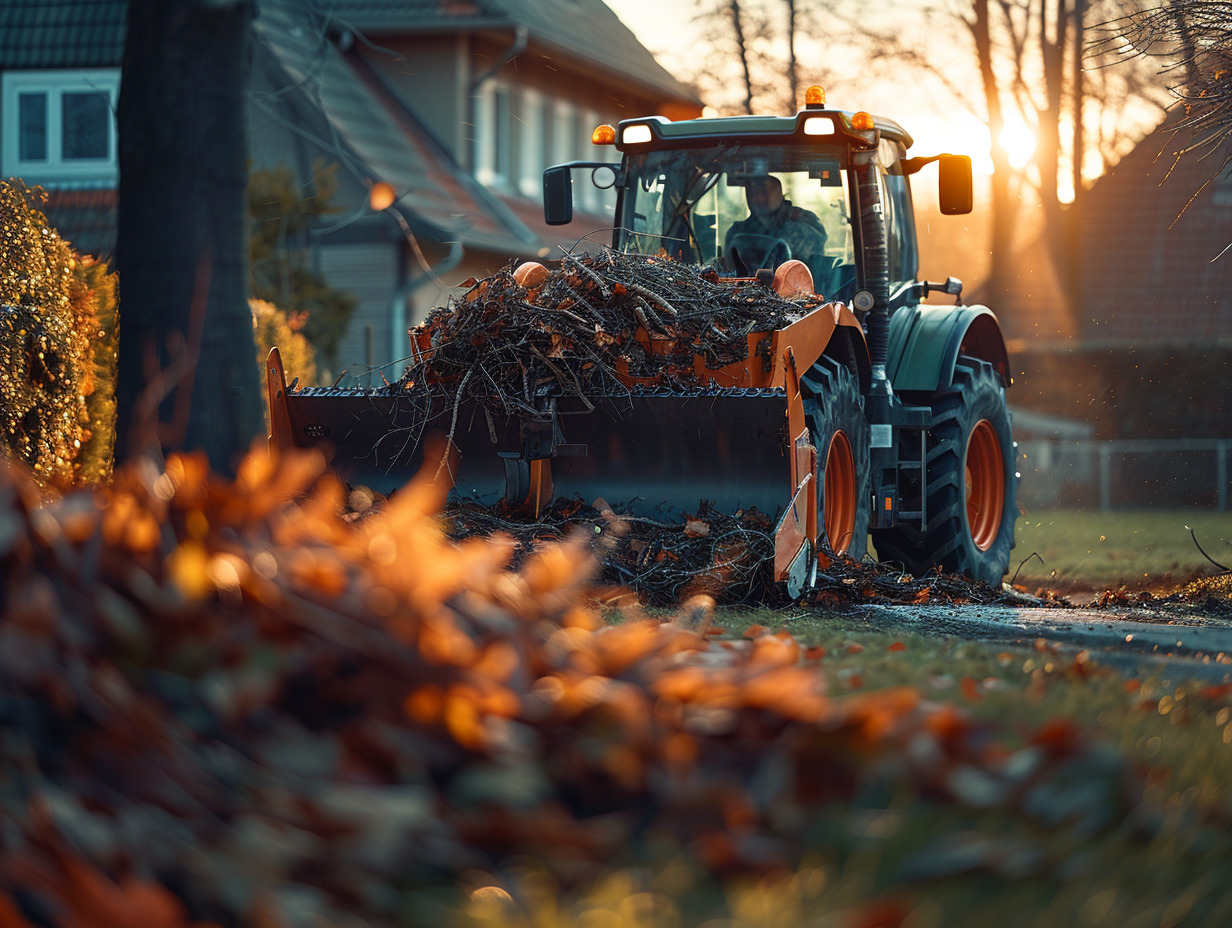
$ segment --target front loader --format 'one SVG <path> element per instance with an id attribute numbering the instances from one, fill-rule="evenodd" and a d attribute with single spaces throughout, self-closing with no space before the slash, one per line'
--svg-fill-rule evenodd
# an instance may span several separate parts
<path id="1" fill-rule="evenodd" d="M 954 215 L 971 211 L 971 162 L 964 156 L 906 157 L 912 138 L 892 120 L 827 108 L 819 88 L 810 88 L 805 107 L 791 117 L 748 116 L 670 122 L 660 117 L 630 119 L 594 130 L 595 144 L 615 146 L 620 161 L 577 161 L 547 169 L 544 178 L 545 217 L 551 225 L 571 222 L 574 177 L 616 190 L 616 216 L 608 263 L 588 265 L 590 299 L 624 300 L 630 310 L 628 329 L 610 335 L 615 382 L 595 392 L 539 388 L 514 405 L 478 407 L 458 389 L 424 393 L 403 383 L 381 390 L 288 389 L 275 351 L 268 373 L 274 445 L 325 446 L 343 477 L 388 491 L 426 465 L 449 479 L 453 496 L 538 510 L 558 494 L 608 500 L 626 512 L 678 520 L 708 504 L 730 513 L 755 509 L 772 518 L 775 529 L 774 577 L 794 597 L 808 589 L 832 556 L 864 557 L 870 533 L 879 557 L 918 575 L 934 567 L 998 585 L 1007 569 L 1016 516 L 1015 452 L 1004 394 L 1012 379 L 997 318 L 985 307 L 960 305 L 960 281 L 918 281 L 917 243 L 909 176 L 937 161 L 941 212 Z M 635 262 L 725 294 L 765 323 L 751 325 L 734 361 L 718 362 L 703 349 L 706 324 L 718 332 L 722 319 L 697 319 L 646 284 L 617 285 L 603 270 Z M 806 254 L 790 237 L 747 233 L 746 190 L 765 177 L 776 178 L 792 210 L 816 217 L 825 246 Z M 551 277 L 581 263 L 571 255 L 558 272 L 529 262 L 513 272 L 520 305 L 525 307 Z M 440 326 L 412 329 L 412 357 L 427 364 L 447 349 Z M 674 356 L 670 374 L 629 368 L 629 357 L 657 357 Z M 424 452 L 430 435 L 446 436 L 448 467 Z M 921 302 L 933 293 L 952 295 L 952 306 Z"/>

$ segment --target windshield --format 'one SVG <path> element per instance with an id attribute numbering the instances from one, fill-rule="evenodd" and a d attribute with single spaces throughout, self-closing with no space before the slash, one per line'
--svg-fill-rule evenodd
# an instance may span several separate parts
<path id="1" fill-rule="evenodd" d="M 855 256 L 848 179 L 842 148 L 832 149 L 731 144 L 714 148 L 648 152 L 628 158 L 619 246 L 626 251 L 644 254 L 666 253 L 688 263 L 712 264 L 725 276 L 750 276 L 760 268 L 775 266 L 792 257 L 808 264 L 817 290 L 835 299 L 855 284 Z"/>

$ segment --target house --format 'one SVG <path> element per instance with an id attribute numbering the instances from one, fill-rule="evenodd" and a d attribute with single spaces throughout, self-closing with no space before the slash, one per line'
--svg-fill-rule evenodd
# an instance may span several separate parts
<path id="1" fill-rule="evenodd" d="M 116 194 L 118 175 L 114 114 L 120 83 L 119 66 L 123 48 L 125 3 L 119 0 L 87 0 L 38 2 L 10 0 L 0 4 L 0 177 L 21 176 L 30 186 L 43 185 L 49 193 L 48 214 L 80 252 L 108 256 L 114 247 Z"/>
<path id="2" fill-rule="evenodd" d="M 1215 151 L 1207 157 L 1179 153 L 1190 141 L 1187 133 L 1176 134 L 1171 119 L 1148 136 L 1089 190 L 1082 205 L 1080 309 L 1075 318 L 1082 341 L 1104 345 L 1131 345 L 1162 341 L 1196 344 L 1232 337 L 1232 197 L 1232 174 L 1222 162 L 1227 151 Z"/>
<path id="3" fill-rule="evenodd" d="M 1081 199 L 1077 254 L 1078 298 L 1068 303 L 1045 281 L 1033 299 L 1023 301 L 1017 323 L 1023 337 L 1011 344 L 1016 432 L 1023 445 L 1049 443 L 1057 459 L 1050 470 L 1038 454 L 1022 465 L 1024 480 L 1052 494 L 1065 481 L 1087 482 L 1083 504 L 1132 501 L 1136 505 L 1215 505 L 1229 494 L 1227 448 L 1232 437 L 1232 194 L 1232 176 L 1218 151 L 1207 158 L 1177 154 L 1189 141 L 1165 122 L 1092 186 Z M 1068 422 L 1068 430 L 1041 427 L 1034 434 L 1018 428 L 1019 422 Z M 1082 468 L 1057 464 L 1062 455 L 1080 451 L 1086 455 Z M 1090 480 L 1099 454 L 1100 486 Z M 1074 438 L 1078 426 L 1090 429 L 1085 439 Z"/>
<path id="4" fill-rule="evenodd" d="M 611 192 L 578 186 L 579 214 L 572 225 L 554 230 L 541 222 L 541 174 L 550 163 L 597 158 L 588 138 L 594 125 L 645 112 L 688 118 L 702 111 L 697 95 L 666 72 L 601 0 L 261 0 L 254 23 L 253 68 L 249 100 L 251 157 L 254 168 L 289 167 L 311 197 L 315 165 L 337 164 L 332 214 L 295 243 L 331 285 L 356 295 L 357 308 L 338 352 L 337 367 L 396 376 L 408 325 L 421 319 L 467 277 L 490 274 L 512 259 L 548 259 L 589 242 L 609 242 Z M 48 190 L 48 218 L 82 251 L 107 256 L 113 249 L 117 170 L 114 112 L 119 93 L 125 0 L 6 0 L 0 7 L 0 176 L 19 176 Z M 394 190 L 394 204 L 378 210 L 368 196 L 378 183 Z"/>
<path id="5" fill-rule="evenodd" d="M 1096 426 L 1097 438 L 1119 439 L 1227 437 L 1232 408 L 1228 386 L 1232 352 L 1232 178 L 1213 157 L 1176 156 L 1187 141 L 1164 123 L 1087 190 L 1080 203 L 1077 273 L 1079 287 L 1064 330 L 1050 323 L 1038 338 L 1021 339 L 1011 347 L 1022 392 L 1036 411 L 1085 419 Z M 1030 317 L 1035 302 L 1043 304 L 1042 318 L 1049 319 L 1061 297 L 1045 285 L 1037 301 L 1022 306 L 1022 315 Z"/>

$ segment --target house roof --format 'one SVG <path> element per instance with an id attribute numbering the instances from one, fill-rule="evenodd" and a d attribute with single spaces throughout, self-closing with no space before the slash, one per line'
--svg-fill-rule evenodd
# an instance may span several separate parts
<path id="1" fill-rule="evenodd" d="M 250 94 L 255 109 L 276 123 L 289 124 L 286 108 L 295 105 L 301 122 L 311 126 L 314 115 L 320 123 L 307 133 L 308 141 L 329 157 L 337 159 L 364 185 L 384 180 L 399 194 L 397 205 L 415 225 L 442 241 L 458 240 L 465 246 L 518 255 L 535 254 L 540 246 L 535 235 L 494 196 L 457 165 L 410 109 L 389 94 L 379 78 L 357 55 L 348 55 L 323 38 L 321 29 L 304 28 L 305 7 L 294 0 L 263 0 L 255 34 L 285 74 L 285 80 L 272 79 L 273 90 Z"/>
<path id="2" fill-rule="evenodd" d="M 1091 188 L 1082 203 L 1082 298 L 1076 319 L 1086 340 L 1123 342 L 1194 341 L 1230 337 L 1232 328 L 1232 183 L 1212 179 L 1221 168 L 1218 159 L 1176 154 L 1188 141 L 1165 124 L 1144 140 Z"/>
<path id="3" fill-rule="evenodd" d="M 110 262 L 114 255 L 116 231 L 115 224 L 117 193 L 116 188 L 90 189 L 54 189 L 46 191 L 47 199 L 43 211 L 63 239 L 71 244 L 79 254 L 86 254 Z"/>
<path id="4" fill-rule="evenodd" d="M 283 89 L 251 95 L 257 111 L 289 127 L 279 110 L 294 105 L 299 118 L 317 117 L 324 153 L 340 159 L 361 182 L 388 181 L 400 195 L 398 206 L 414 229 L 443 241 L 510 255 L 529 256 L 573 241 L 526 213 L 525 204 L 497 197 L 464 172 L 405 100 L 356 54 L 344 52 L 324 38 L 324 29 L 301 29 L 306 17 L 326 17 L 365 33 L 464 31 L 526 27 L 533 41 L 585 60 L 676 100 L 696 101 L 694 93 L 666 72 L 601 0 L 261 0 L 254 34 L 283 75 L 274 85 Z M 0 69 L 118 67 L 122 61 L 127 0 L 0 0 Z M 47 205 L 58 221 L 74 228 L 78 248 L 90 242 L 102 253 L 111 251 L 111 239 L 99 231 L 108 225 L 98 219 L 113 207 L 113 195 L 71 204 L 57 196 Z"/>
<path id="5" fill-rule="evenodd" d="M 664 69 L 603 0 L 318 0 L 318 9 L 369 37 L 409 30 L 447 32 L 526 28 L 530 40 L 657 92 L 701 107 L 697 93 Z"/>
<path id="6" fill-rule="evenodd" d="M 126 0 L 3 0 L 0 4 L 0 69 L 116 67 L 121 63 L 125 29 Z"/>

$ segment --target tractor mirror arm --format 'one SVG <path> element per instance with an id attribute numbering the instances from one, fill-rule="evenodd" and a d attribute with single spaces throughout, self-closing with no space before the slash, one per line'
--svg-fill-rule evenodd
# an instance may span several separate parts
<path id="1" fill-rule="evenodd" d="M 543 175 L 544 207 L 545 222 L 549 225 L 563 225 L 572 222 L 573 212 L 572 169 L 592 169 L 592 179 L 602 190 L 612 186 L 623 187 L 624 179 L 620 164 L 595 161 L 572 161 L 547 168 Z M 611 172 L 605 183 L 600 184 L 600 171 Z"/>
<path id="2" fill-rule="evenodd" d="M 903 175 L 913 175 L 926 165 L 935 161 L 939 162 L 939 201 L 942 214 L 953 215 L 970 213 L 972 209 L 972 177 L 971 160 L 969 156 L 945 153 L 929 157 L 902 159 L 900 163 Z"/>
<path id="3" fill-rule="evenodd" d="M 955 296 L 957 305 L 961 305 L 961 296 L 963 283 L 960 279 L 950 276 L 944 282 L 926 281 L 915 281 L 904 285 L 894 293 L 889 302 L 890 307 L 895 309 L 902 305 L 921 301 L 926 298 L 932 293 L 942 293 Z"/>

